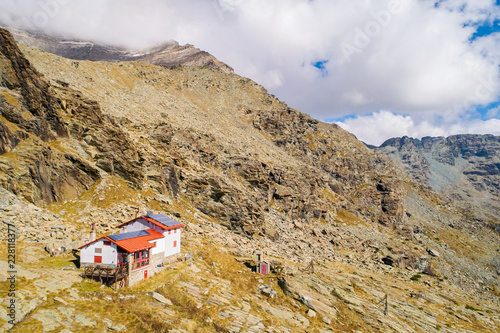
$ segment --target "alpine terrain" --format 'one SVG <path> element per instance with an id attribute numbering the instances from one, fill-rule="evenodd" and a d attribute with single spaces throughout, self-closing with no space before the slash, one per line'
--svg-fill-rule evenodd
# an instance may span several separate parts
<path id="1" fill-rule="evenodd" d="M 7 251 L 2 251 L 0 277 L 1 291 L 0 326 L 12 332 L 87 332 L 91 331 L 166 332 L 500 332 L 500 234 L 495 226 L 498 220 L 498 138 L 481 135 L 423 140 L 397 139 L 374 151 L 338 126 L 321 122 L 279 101 L 258 84 L 234 73 L 230 67 L 204 51 L 172 42 L 150 50 L 132 51 L 97 44 L 15 31 L 19 45 L 9 31 L 0 28 L 0 211 L 2 248 L 7 248 L 9 230 L 14 230 L 17 273 L 15 288 L 16 313 L 13 325 L 7 307 L 11 301 Z M 115 227 L 148 210 L 170 216 L 185 225 L 182 235 L 182 252 L 190 255 L 193 262 L 173 262 L 163 271 L 131 287 L 114 290 L 95 281 L 82 278 L 78 248 L 88 242 L 91 223 L 95 223 L 98 237 L 117 232 Z M 256 254 L 260 252 L 272 271 L 268 275 L 252 272 Z M 51 256 L 52 249 L 65 247 L 66 253 Z"/>

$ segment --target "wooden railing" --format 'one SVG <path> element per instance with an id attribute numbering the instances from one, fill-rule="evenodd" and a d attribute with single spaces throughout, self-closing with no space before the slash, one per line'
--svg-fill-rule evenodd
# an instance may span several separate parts
<path id="1" fill-rule="evenodd" d="M 112 266 L 108 264 L 93 264 L 91 265 L 87 265 L 84 269 L 83 277 L 98 281 L 101 283 L 105 282 L 107 284 L 113 286 L 114 284 L 115 289 L 126 285 L 128 281 L 128 264 L 124 265 Z"/>

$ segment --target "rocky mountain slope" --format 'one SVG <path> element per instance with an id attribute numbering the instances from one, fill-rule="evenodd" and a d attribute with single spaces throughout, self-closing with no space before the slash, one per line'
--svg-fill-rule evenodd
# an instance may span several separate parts
<path id="1" fill-rule="evenodd" d="M 498 292 L 500 270 L 499 235 L 478 222 L 473 211 L 464 210 L 408 179 L 387 157 L 370 149 L 337 126 L 319 122 L 269 95 L 263 87 L 245 78 L 205 66 L 184 66 L 171 69 L 141 62 L 99 62 L 70 60 L 16 43 L 8 32 L 0 29 L 0 188 L 1 234 L 5 242 L 7 223 L 13 223 L 18 233 L 18 251 L 20 259 L 19 314 L 13 331 L 86 331 L 90 327 L 142 331 L 184 331 L 271 332 L 336 331 L 458 332 L 475 331 L 496 332 L 500 327 Z M 117 293 L 78 279 L 76 271 L 71 284 L 59 283 L 61 267 L 72 272 L 76 267 L 72 257 L 51 259 L 42 249 L 63 245 L 70 249 L 85 241 L 90 222 L 97 223 L 99 234 L 109 233 L 122 221 L 130 218 L 138 208 L 155 210 L 177 218 L 187 226 L 182 248 L 194 254 L 194 266 L 179 264 L 133 288 Z M 250 272 L 245 264 L 256 250 L 262 250 L 276 271 L 264 277 Z M 386 317 L 377 305 L 385 294 L 389 295 L 389 313 Z M 1 326 L 8 328 L 6 311 L 0 313 Z M 316 270 L 303 270 L 312 259 Z M 162 294 L 154 300 L 144 292 Z M 7 286 L 4 275 L 0 283 Z"/>
<path id="2" fill-rule="evenodd" d="M 272 218 L 271 209 L 280 209 L 284 215 L 302 220 L 333 220 L 338 212 L 346 210 L 384 222 L 397 222 L 403 220 L 403 190 L 394 168 L 382 157 L 368 150 L 350 134 L 333 125 L 323 124 L 273 98 L 260 86 L 249 80 L 208 68 L 180 68 L 172 70 L 140 63 L 107 63 L 77 62 L 29 49 L 25 52 L 34 56 L 31 60 L 39 70 L 50 70 L 45 75 L 54 83 L 47 95 L 51 94 L 60 115 L 57 119 L 67 131 L 60 135 L 62 145 L 69 141 L 80 159 L 101 170 L 125 179 L 134 188 L 150 187 L 162 194 L 177 198 L 181 193 L 207 214 L 233 229 L 250 234 L 271 230 L 263 227 Z M 38 204 L 52 202 L 54 198 L 45 198 L 36 190 L 43 181 L 30 184 L 32 173 L 12 172 L 17 181 L 7 178 L 0 184 Z M 16 125 L 22 123 L 23 105 L 21 100 L 19 108 L 6 102 L 5 118 Z M 79 193 L 59 196 L 57 202 L 72 199 Z"/>
<path id="3" fill-rule="evenodd" d="M 487 225 L 500 231 L 500 137 L 489 135 L 456 135 L 445 138 L 424 137 L 420 140 L 406 137 L 389 139 L 377 149 L 385 153 L 404 168 L 413 178 L 422 184 L 443 195 L 450 200 L 475 211 L 477 217 L 481 219 Z"/>

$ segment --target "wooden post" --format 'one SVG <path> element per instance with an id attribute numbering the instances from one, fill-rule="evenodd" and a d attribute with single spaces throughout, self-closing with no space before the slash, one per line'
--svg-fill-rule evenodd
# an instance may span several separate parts
<path id="1" fill-rule="evenodd" d="M 387 317 L 388 313 L 388 295 L 386 292 L 385 299 L 385 308 L 384 313 Z"/>
<path id="2" fill-rule="evenodd" d="M 305 271 L 310 270 L 311 273 L 314 273 L 314 262 L 312 259 L 311 261 L 308 265 L 304 270 Z"/>
<path id="3" fill-rule="evenodd" d="M 387 292 L 382 300 L 376 304 L 376 307 L 381 309 L 380 306 L 383 302 L 384 308 L 384 315 L 388 315 L 388 295 Z"/>

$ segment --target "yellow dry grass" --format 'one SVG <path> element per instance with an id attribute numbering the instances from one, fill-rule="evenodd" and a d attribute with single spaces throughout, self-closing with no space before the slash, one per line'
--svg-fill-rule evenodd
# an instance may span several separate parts
<path id="1" fill-rule="evenodd" d="M 21 106 L 17 99 L 9 93 L 4 91 L 0 91 L 0 95 L 1 93 L 5 98 L 7 103 L 8 103 L 12 105 L 17 108 L 20 108 Z"/>
<path id="2" fill-rule="evenodd" d="M 357 226 L 361 225 L 366 227 L 370 227 L 370 225 L 365 222 L 352 214 L 348 211 L 344 209 L 341 209 L 337 214 L 338 222 L 343 223 L 349 225 L 355 225 Z"/>

